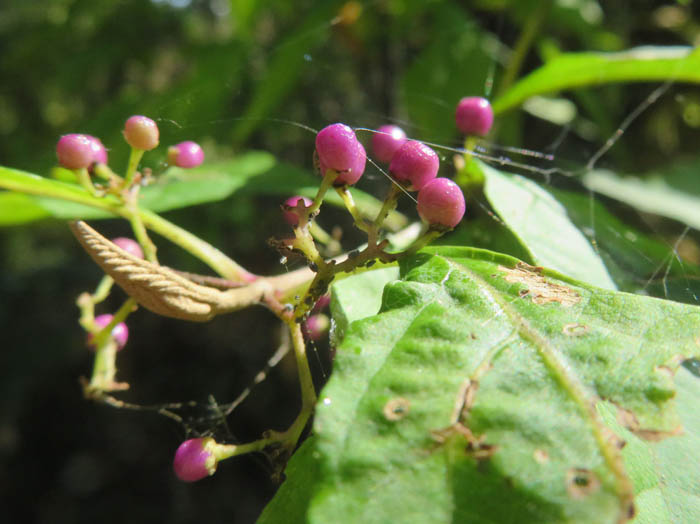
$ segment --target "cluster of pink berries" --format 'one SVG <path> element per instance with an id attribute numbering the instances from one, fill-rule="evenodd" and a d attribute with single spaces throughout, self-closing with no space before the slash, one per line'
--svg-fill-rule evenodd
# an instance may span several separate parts
<path id="1" fill-rule="evenodd" d="M 85 169 L 92 169 L 95 164 L 107 164 L 107 150 L 98 138 L 84 134 L 68 134 L 61 137 L 57 143 L 56 150 L 59 164 L 63 167 L 74 170 Z M 127 142 L 134 150 L 143 151 L 149 151 L 156 148 L 159 144 L 159 130 L 157 124 L 151 119 L 144 116 L 137 115 L 131 117 L 126 121 L 123 132 L 124 137 Z M 200 165 L 204 159 L 203 149 L 193 141 L 186 141 L 168 148 L 168 163 L 183 168 L 191 168 Z"/>
<path id="2" fill-rule="evenodd" d="M 396 125 L 386 125 L 378 128 L 372 139 L 372 150 L 377 160 L 389 164 L 389 172 L 393 179 L 408 191 L 417 191 L 417 209 L 421 218 L 430 225 L 453 229 L 461 220 L 465 212 L 465 201 L 461 190 L 451 179 L 437 177 L 440 159 L 433 149 L 421 142 L 408 139 L 405 132 Z M 366 163 L 366 151 L 351 128 L 339 122 L 328 126 L 318 132 L 315 143 L 320 173 L 324 176 L 329 168 L 338 172 L 334 185 L 351 185 L 356 183 L 363 174 Z M 490 131 L 494 116 L 489 101 L 480 97 L 465 97 L 459 101 L 455 115 L 457 127 L 462 133 L 472 136 L 485 136 Z M 293 227 L 300 221 L 296 206 L 311 207 L 311 199 L 295 195 L 283 203 L 284 218 Z"/>

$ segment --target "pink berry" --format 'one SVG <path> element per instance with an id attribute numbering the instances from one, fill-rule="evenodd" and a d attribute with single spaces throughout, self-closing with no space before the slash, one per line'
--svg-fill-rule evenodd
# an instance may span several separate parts
<path id="1" fill-rule="evenodd" d="M 303 207 L 308 208 L 313 204 L 312 200 L 306 197 L 298 196 L 294 196 L 287 199 L 283 204 L 283 217 L 288 224 L 295 227 L 299 222 L 299 216 L 296 209 L 300 200 L 303 202 Z"/>
<path id="2" fill-rule="evenodd" d="M 356 152 L 351 165 L 347 170 L 342 171 L 338 171 L 338 175 L 334 182 L 334 186 L 352 185 L 356 183 L 361 177 L 364 172 L 366 164 L 366 152 L 363 145 L 358 141 L 355 145 Z M 328 168 L 327 164 L 319 157 L 318 159 L 319 171 L 324 176 Z"/>
<path id="3" fill-rule="evenodd" d="M 436 177 L 439 167 L 439 160 L 438 156 L 429 146 L 417 141 L 407 141 L 397 150 L 392 159 L 389 169 L 391 175 L 397 180 L 405 184 L 408 190 L 418 191 L 427 183 Z"/>
<path id="4" fill-rule="evenodd" d="M 491 128 L 494 118 L 493 110 L 490 103 L 487 99 L 480 97 L 465 97 L 460 100 L 456 109 L 456 121 L 457 127 L 464 135 L 472 135 L 483 136 L 487 135 Z"/>
<path id="5" fill-rule="evenodd" d="M 177 449 L 173 462 L 173 468 L 176 475 L 179 479 L 185 482 L 194 482 L 214 474 L 217 466 L 217 460 L 212 451 L 212 447 L 216 444 L 213 438 L 208 437 L 206 438 L 195 438 L 184 441 Z"/>
<path id="6" fill-rule="evenodd" d="M 130 238 L 124 237 L 112 238 L 112 242 L 125 251 L 134 256 L 140 259 L 144 258 L 143 252 L 139 244 L 134 240 Z"/>
<path id="7" fill-rule="evenodd" d="M 112 330 L 111 334 L 117 344 L 117 350 L 121 350 L 125 345 L 128 339 L 129 333 L 128 328 L 124 322 L 119 322 Z M 109 314 L 105 314 L 95 317 L 94 321 L 97 326 L 101 329 L 107 326 L 113 320 L 113 315 Z M 91 333 L 88 337 L 88 345 L 92 348 L 92 339 L 94 338 Z"/>
<path id="8" fill-rule="evenodd" d="M 398 149 L 407 141 L 406 134 L 400 127 L 393 125 L 384 125 L 379 128 L 372 138 L 372 147 L 375 158 L 382 162 L 387 163 L 391 162 L 393 156 Z"/>
<path id="9" fill-rule="evenodd" d="M 355 148 L 355 155 L 352 163 L 349 169 L 340 172 L 334 183 L 335 186 L 348 185 L 353 185 L 359 180 L 364 172 L 366 165 L 366 152 L 364 146 L 358 141 Z"/>
<path id="10" fill-rule="evenodd" d="M 168 162 L 173 165 L 183 168 L 193 168 L 202 164 L 204 160 L 204 153 L 200 145 L 192 141 L 185 141 L 168 148 Z"/>
<path id="11" fill-rule="evenodd" d="M 61 137 L 58 142 L 56 148 L 57 157 L 60 165 L 68 169 L 80 169 L 87 168 L 95 162 L 95 151 L 93 148 L 93 138 L 83 134 L 69 134 Z"/>
<path id="12" fill-rule="evenodd" d="M 315 341 L 319 340 L 328 333 L 330 326 L 330 319 L 324 314 L 320 313 L 318 314 L 312 315 L 307 318 L 303 325 L 303 329 L 304 333 L 308 339 Z"/>
<path id="13" fill-rule="evenodd" d="M 91 143 L 91 147 L 93 154 L 93 163 L 107 164 L 108 158 L 106 149 L 100 140 L 94 136 L 86 135 Z"/>
<path id="14" fill-rule="evenodd" d="M 329 293 L 321 296 L 314 305 L 312 311 L 314 313 L 320 312 L 329 306 L 331 298 Z"/>
<path id="15" fill-rule="evenodd" d="M 358 156 L 364 152 L 364 148 L 360 149 L 358 146 L 359 142 L 353 130 L 348 126 L 340 123 L 336 123 L 328 126 L 318 132 L 315 142 L 317 154 L 321 163 L 327 168 L 340 172 L 356 169 L 359 165 Z"/>
<path id="16" fill-rule="evenodd" d="M 140 115 L 136 115 L 129 118 L 126 122 L 123 132 L 125 139 L 129 145 L 135 149 L 146 151 L 152 150 L 158 146 L 159 140 L 159 130 L 156 123 L 152 119 Z"/>
<path id="17" fill-rule="evenodd" d="M 451 180 L 446 178 L 436 178 L 429 182 L 419 191 L 417 199 L 417 210 L 422 219 L 432 225 L 441 225 L 450 228 L 455 227 L 461 220 L 465 212 L 465 202 L 463 194 L 461 190 L 457 184 Z"/>

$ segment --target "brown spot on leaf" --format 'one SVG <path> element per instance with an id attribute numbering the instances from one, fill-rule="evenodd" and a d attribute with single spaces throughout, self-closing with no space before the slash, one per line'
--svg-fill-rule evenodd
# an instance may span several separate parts
<path id="1" fill-rule="evenodd" d="M 670 437 L 677 436 L 683 434 L 683 428 L 678 426 L 670 431 L 659 430 L 651 428 L 642 428 L 636 416 L 630 411 L 616 405 L 617 409 L 616 419 L 619 423 L 638 437 L 644 440 L 654 442 L 658 442 Z"/>
<path id="2" fill-rule="evenodd" d="M 566 474 L 566 485 L 569 496 L 574 499 L 582 499 L 595 492 L 600 488 L 600 481 L 597 477 L 591 470 L 584 468 L 570 468 Z"/>
<path id="3" fill-rule="evenodd" d="M 531 266 L 522 262 L 518 262 L 515 268 L 507 268 L 503 266 L 499 266 L 500 270 L 506 273 L 505 280 L 512 283 L 519 283 L 527 286 L 527 289 L 519 291 L 520 296 L 524 296 L 523 291 L 532 298 L 533 303 L 540 305 L 556 302 L 565 307 L 570 307 L 580 302 L 581 298 L 579 294 L 574 290 L 566 286 L 552 282 L 542 276 L 542 267 Z"/>
<path id="4" fill-rule="evenodd" d="M 405 417 L 410 412 L 410 402 L 408 399 L 401 397 L 397 397 L 388 401 L 383 408 L 383 413 L 386 419 L 390 421 L 398 421 Z"/>
<path id="5" fill-rule="evenodd" d="M 545 450 L 541 449 L 536 449 L 533 453 L 533 457 L 535 461 L 541 464 L 543 464 L 549 461 L 549 456 L 547 452 Z"/>
<path id="6" fill-rule="evenodd" d="M 494 455 L 499 447 L 485 442 L 485 435 L 475 436 L 469 428 L 463 424 L 459 422 L 438 430 L 431 430 L 431 436 L 439 446 L 443 446 L 455 441 L 456 438 L 467 442 L 464 448 L 465 454 L 479 461 L 487 459 Z"/>
<path id="7" fill-rule="evenodd" d="M 563 326 L 562 331 L 565 335 L 575 337 L 582 336 L 588 333 L 590 329 L 587 325 L 578 323 L 570 323 Z"/>

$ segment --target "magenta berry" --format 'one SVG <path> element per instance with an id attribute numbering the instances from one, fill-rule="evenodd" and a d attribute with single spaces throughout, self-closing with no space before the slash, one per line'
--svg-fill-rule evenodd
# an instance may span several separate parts
<path id="1" fill-rule="evenodd" d="M 334 183 L 335 186 L 346 185 L 353 185 L 359 180 L 364 172 L 366 164 L 366 152 L 364 146 L 358 141 L 355 147 L 355 155 L 352 163 L 349 169 L 342 171 L 336 179 Z"/>
<path id="2" fill-rule="evenodd" d="M 416 191 L 420 190 L 424 185 L 436 177 L 439 167 L 439 159 L 436 153 L 429 146 L 417 141 L 407 141 L 397 150 L 392 159 L 389 169 L 391 175 L 397 180 L 404 184 L 409 190 Z"/>
<path id="3" fill-rule="evenodd" d="M 129 118 L 126 122 L 123 132 L 125 139 L 129 145 L 135 149 L 146 151 L 152 150 L 158 146 L 159 140 L 159 130 L 156 123 L 152 119 L 140 115 L 136 115 Z"/>
<path id="4" fill-rule="evenodd" d="M 195 438 L 184 441 L 177 449 L 173 462 L 173 468 L 176 475 L 179 479 L 185 482 L 194 482 L 214 474 L 217 464 L 217 460 L 212 450 L 216 443 L 213 438 Z"/>
<path id="5" fill-rule="evenodd" d="M 144 259 L 144 255 L 141 246 L 134 240 L 130 238 L 124 237 L 112 238 L 112 242 L 125 251 L 134 256 L 140 259 Z"/>
<path id="6" fill-rule="evenodd" d="M 348 126 L 340 123 L 336 123 L 328 126 L 319 131 L 315 141 L 316 149 L 320 162 L 328 168 L 335 170 L 339 172 L 347 170 L 352 167 L 356 153 L 356 143 L 358 142 L 354 131 Z"/>
<path id="7" fill-rule="evenodd" d="M 486 136 L 490 130 L 494 119 L 493 110 L 490 103 L 487 99 L 480 97 L 465 97 L 460 100 L 457 106 L 455 115 L 457 127 L 463 134 L 469 135 Z"/>
<path id="8" fill-rule="evenodd" d="M 363 145 L 358 141 L 355 146 L 356 148 L 356 153 L 350 168 L 344 171 L 340 171 L 334 182 L 334 186 L 352 185 L 360 179 L 364 171 L 366 164 L 366 152 Z M 324 175 L 329 167 L 328 167 L 323 160 L 319 158 L 318 160 L 320 175 Z"/>
<path id="9" fill-rule="evenodd" d="M 417 210 L 422 219 L 432 225 L 439 225 L 451 228 L 455 227 L 461 220 L 465 212 L 465 202 L 463 194 L 461 190 L 457 184 L 451 180 L 446 178 L 436 178 L 429 182 L 419 191 L 417 199 Z"/>
<path id="10" fill-rule="evenodd" d="M 321 296 L 314 305 L 312 309 L 312 313 L 317 313 L 322 311 L 329 306 L 331 298 L 329 293 Z"/>
<path id="11" fill-rule="evenodd" d="M 85 135 L 90 141 L 93 154 L 93 163 L 106 164 L 108 160 L 107 153 L 106 149 L 102 143 L 98 138 L 89 135 Z"/>
<path id="12" fill-rule="evenodd" d="M 330 326 L 330 319 L 324 314 L 320 313 L 309 316 L 303 324 L 303 331 L 307 338 L 314 341 L 318 341 L 328 333 Z"/>
<path id="13" fill-rule="evenodd" d="M 202 164 L 204 160 L 204 153 L 200 145 L 192 141 L 185 141 L 168 148 L 168 162 L 173 165 L 183 168 L 191 168 L 196 167 Z"/>
<path id="14" fill-rule="evenodd" d="M 69 134 L 61 137 L 58 142 L 56 148 L 57 157 L 60 165 L 68 169 L 80 169 L 87 168 L 95 162 L 95 151 L 93 148 L 93 139 L 87 135 L 81 134 Z"/>
<path id="15" fill-rule="evenodd" d="M 300 199 L 303 203 L 303 207 L 308 208 L 313 204 L 312 200 L 308 198 L 300 196 L 294 196 L 287 199 L 283 204 L 283 218 L 289 225 L 294 226 L 298 225 L 300 217 L 296 210 Z"/>
<path id="16" fill-rule="evenodd" d="M 124 322 L 119 322 L 112 330 L 111 334 L 117 345 L 117 349 L 120 350 L 124 347 L 128 339 L 129 332 L 128 328 Z M 101 329 L 107 326 L 113 320 L 113 315 L 109 314 L 105 314 L 95 317 L 94 321 L 97 326 Z M 93 348 L 92 341 L 93 337 L 91 333 L 88 337 L 88 345 Z"/>
<path id="17" fill-rule="evenodd" d="M 390 163 L 394 154 L 407 140 L 406 133 L 400 127 L 393 125 L 385 125 L 378 128 L 372 139 L 372 148 L 374 156 L 377 160 L 386 163 Z"/>

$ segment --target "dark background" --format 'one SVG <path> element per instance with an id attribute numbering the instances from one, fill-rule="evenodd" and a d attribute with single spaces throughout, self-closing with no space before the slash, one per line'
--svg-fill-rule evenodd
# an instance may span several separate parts
<path id="1" fill-rule="evenodd" d="M 54 145 L 61 133 L 80 132 L 96 135 L 109 147 L 112 167 L 125 165 L 128 150 L 120 136 L 123 121 L 132 114 L 145 114 L 159 121 L 162 145 L 190 138 L 204 144 L 208 160 L 228 158 L 252 148 L 270 151 L 282 160 L 310 171 L 314 133 L 294 123 L 317 129 L 337 120 L 369 129 L 391 121 L 400 122 L 412 137 L 458 147 L 452 109 L 462 95 L 494 95 L 505 88 L 501 80 L 509 51 L 541 2 L 497 0 L 461 1 L 377 0 L 372 2 L 312 1 L 179 1 L 5 0 L 0 8 L 0 164 L 46 175 L 54 164 Z M 196 399 L 200 406 L 182 412 L 188 423 L 181 425 L 152 413 L 117 410 L 82 399 L 78 378 L 90 372 L 91 358 L 77 322 L 76 296 L 95 287 L 101 274 L 72 238 L 64 222 L 45 222 L 0 230 L 0 519 L 5 523 L 159 522 L 253 522 L 276 488 L 265 456 L 244 456 L 222 464 L 215 476 L 192 485 L 178 482 L 170 470 L 173 452 L 184 437 L 210 431 L 227 441 L 252 441 L 266 429 L 287 427 L 299 409 L 294 363 L 286 359 L 224 425 L 217 424 L 206 400 L 231 401 L 250 382 L 279 344 L 280 329 L 272 314 L 257 308 L 202 324 L 180 322 L 140 311 L 129 318 L 130 340 L 119 360 L 119 377 L 133 386 L 122 398 L 146 405 Z M 700 33 L 691 2 L 583 0 L 552 5 L 522 67 L 527 73 L 556 51 L 615 51 L 639 45 L 695 45 Z M 543 151 L 562 138 L 554 154 L 564 167 L 581 166 L 656 85 L 638 84 L 591 88 L 561 95 L 575 103 L 579 114 L 564 127 L 517 110 L 499 119 L 497 142 Z M 680 161 L 696 160 L 700 125 L 700 94 L 695 86 L 678 85 L 652 106 L 629 129 L 600 164 L 637 175 Z M 198 234 L 258 273 L 272 274 L 283 270 L 264 239 L 283 231 L 278 206 L 280 200 L 248 192 L 214 204 L 166 213 L 168 219 Z M 183 270 L 205 270 L 189 257 L 156 237 L 160 259 Z M 670 242 L 681 229 L 678 224 L 646 220 L 646 225 Z M 319 384 L 328 373 L 327 349 L 322 342 L 313 361 Z M 129 234 L 127 223 L 105 220 L 97 225 L 107 237 Z M 382 176 L 370 170 L 361 188 L 373 193 L 382 184 Z M 163 163 L 165 147 L 143 160 L 157 171 Z M 99 312 L 115 310 L 125 297 L 117 290 Z M 689 253 L 700 251 L 691 232 Z M 631 210 L 619 210 L 626 219 L 638 219 Z"/>

